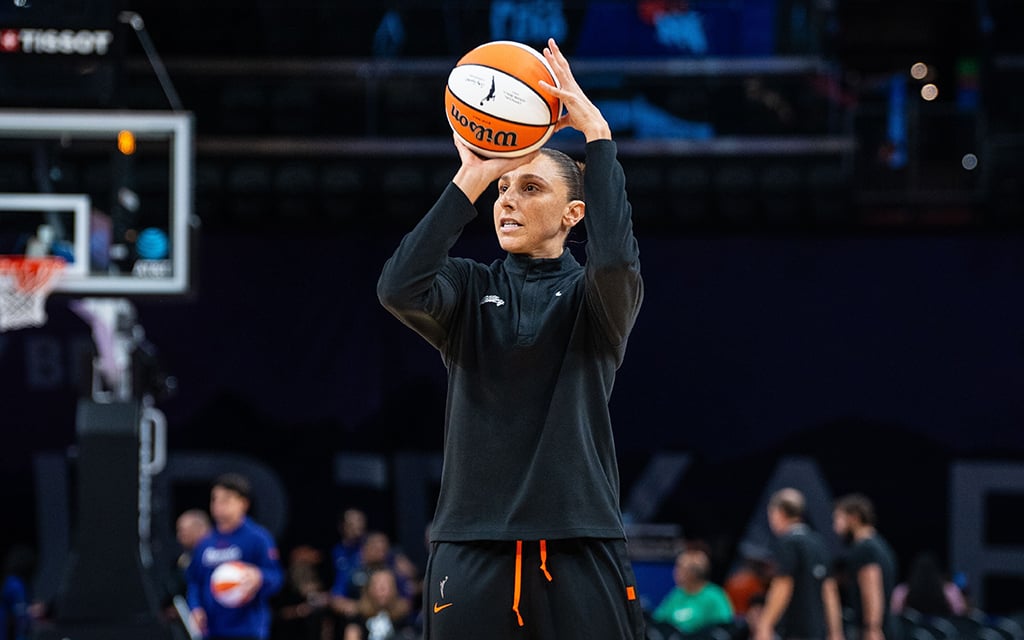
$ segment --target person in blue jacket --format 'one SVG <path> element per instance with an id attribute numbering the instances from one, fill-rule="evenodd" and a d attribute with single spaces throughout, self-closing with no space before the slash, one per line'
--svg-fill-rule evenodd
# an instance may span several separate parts
<path id="1" fill-rule="evenodd" d="M 235 473 L 226 473 L 217 478 L 211 489 L 210 513 L 215 525 L 214 530 L 197 545 L 186 573 L 188 587 L 187 594 L 191 626 L 209 640 L 264 640 L 269 637 L 271 622 L 271 609 L 267 600 L 282 588 L 283 574 L 275 541 L 269 532 L 247 516 L 250 503 L 250 483 L 246 477 Z M 235 607 L 225 606 L 216 600 L 211 589 L 211 576 L 219 564 L 238 560 L 247 566 L 242 579 L 243 603 Z"/>
<path id="2" fill-rule="evenodd" d="M 29 547 L 18 545 L 9 550 L 4 558 L 3 573 L 0 577 L 0 640 L 29 640 L 32 634 L 32 620 L 29 590 L 29 586 L 34 563 L 34 554 Z"/>

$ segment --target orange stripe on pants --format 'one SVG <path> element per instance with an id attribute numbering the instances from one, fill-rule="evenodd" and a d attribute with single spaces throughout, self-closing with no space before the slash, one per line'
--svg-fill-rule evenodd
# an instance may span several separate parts
<path id="1" fill-rule="evenodd" d="M 521 593 L 522 552 L 523 540 L 516 540 L 516 557 L 514 575 L 514 589 L 512 610 L 516 613 L 519 627 L 524 626 L 524 622 L 519 610 L 519 605 Z"/>

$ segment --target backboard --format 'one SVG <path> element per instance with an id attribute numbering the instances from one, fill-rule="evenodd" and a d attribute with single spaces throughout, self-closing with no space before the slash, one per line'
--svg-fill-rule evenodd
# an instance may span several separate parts
<path id="1" fill-rule="evenodd" d="M 192 115 L 186 113 L 125 111 L 25 111 L 0 109 L 0 254 L 62 256 L 68 264 L 55 293 L 109 296 L 180 295 L 188 293 L 193 282 L 192 239 L 198 224 L 193 215 L 194 136 Z"/>

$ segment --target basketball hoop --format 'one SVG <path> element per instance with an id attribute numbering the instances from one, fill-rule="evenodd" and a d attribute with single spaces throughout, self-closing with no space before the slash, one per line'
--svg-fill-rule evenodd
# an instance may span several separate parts
<path id="1" fill-rule="evenodd" d="M 27 327 L 37 327 L 43 325 L 46 320 L 45 304 L 47 297 L 57 284 L 58 278 L 66 263 L 62 258 L 48 257 L 0 256 L 0 332 Z"/>

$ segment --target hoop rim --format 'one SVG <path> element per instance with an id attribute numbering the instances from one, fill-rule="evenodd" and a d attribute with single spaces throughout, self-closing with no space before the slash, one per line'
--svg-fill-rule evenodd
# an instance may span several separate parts
<path id="1" fill-rule="evenodd" d="M 13 275 L 11 288 L 15 287 L 24 291 L 33 291 L 46 290 L 53 279 L 61 273 L 67 264 L 65 259 L 57 256 L 0 255 L 0 275 Z M 4 279 L 0 277 L 0 286 Z M 0 289 L 9 289 L 3 285 Z"/>
<path id="2" fill-rule="evenodd" d="M 59 256 L 32 256 L 16 254 L 0 254 L 0 268 L 6 269 L 11 265 L 37 264 L 40 265 L 50 263 L 58 263 L 62 266 L 66 263 L 65 259 Z"/>

